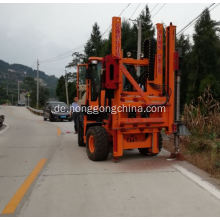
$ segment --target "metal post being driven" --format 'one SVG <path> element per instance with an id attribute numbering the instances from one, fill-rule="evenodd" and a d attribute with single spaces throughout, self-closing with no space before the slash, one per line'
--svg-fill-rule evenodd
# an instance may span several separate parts
<path id="1" fill-rule="evenodd" d="M 176 74 L 176 117 L 177 127 L 180 121 L 180 83 L 181 79 L 180 74 L 181 76 L 180 72 L 179 70 Z M 179 133 L 177 130 L 177 133 L 175 135 L 175 154 L 179 153 L 180 149 L 179 148 Z"/>
<path id="2" fill-rule="evenodd" d="M 168 159 L 169 160 L 181 159 L 180 151 L 180 145 L 179 147 L 180 141 L 180 85 L 181 79 L 180 62 L 181 64 L 179 55 L 181 55 L 181 51 L 179 48 L 179 51 L 175 53 L 175 125 L 173 125 L 177 128 L 175 128 L 174 137 L 174 151 L 170 156 Z"/>

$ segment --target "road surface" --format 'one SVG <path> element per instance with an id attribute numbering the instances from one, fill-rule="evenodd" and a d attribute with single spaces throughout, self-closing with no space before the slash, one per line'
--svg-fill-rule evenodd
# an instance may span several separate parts
<path id="1" fill-rule="evenodd" d="M 220 216 L 220 191 L 211 178 L 205 173 L 182 161 L 166 161 L 167 153 L 163 150 L 158 157 L 150 158 L 142 156 L 135 150 L 126 151 L 122 160 L 118 163 L 114 163 L 110 157 L 107 161 L 99 162 L 93 162 L 88 159 L 84 147 L 77 147 L 77 137 L 73 132 L 73 122 L 55 122 L 43 121 L 42 117 L 34 115 L 24 107 L 0 106 L 0 113 L 5 113 L 7 128 L 0 132 L 0 210 L 3 216 L 128 216 Z"/>

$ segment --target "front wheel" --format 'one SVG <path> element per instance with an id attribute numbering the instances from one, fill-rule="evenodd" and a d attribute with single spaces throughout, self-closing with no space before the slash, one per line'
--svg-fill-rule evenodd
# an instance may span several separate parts
<path id="1" fill-rule="evenodd" d="M 83 122 L 84 121 L 78 120 L 78 145 L 81 146 L 85 146 L 84 139 L 83 135 L 84 137 L 84 131 Z"/>
<path id="2" fill-rule="evenodd" d="M 89 158 L 90 159 L 94 161 L 102 161 L 107 159 L 109 153 L 108 140 L 108 135 L 105 129 L 101 126 L 93 126 L 95 127 L 90 127 L 87 132 L 86 139 L 86 148 L 87 154 Z"/>

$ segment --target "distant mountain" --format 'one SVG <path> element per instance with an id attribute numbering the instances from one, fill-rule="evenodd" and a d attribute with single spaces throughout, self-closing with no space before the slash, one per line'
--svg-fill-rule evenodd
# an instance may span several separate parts
<path id="1" fill-rule="evenodd" d="M 23 81 L 25 77 L 31 77 L 36 78 L 37 74 L 36 70 L 34 70 L 30 67 L 20 64 L 10 64 L 2 60 L 0 60 L 0 87 L 8 89 L 8 93 L 11 94 L 16 94 L 17 86 L 18 79 L 19 81 Z M 50 97 L 52 98 L 56 97 L 55 96 L 56 87 L 58 79 L 53 75 L 48 75 L 44 72 L 39 70 L 39 74 L 40 84 L 48 88 L 50 93 Z"/>

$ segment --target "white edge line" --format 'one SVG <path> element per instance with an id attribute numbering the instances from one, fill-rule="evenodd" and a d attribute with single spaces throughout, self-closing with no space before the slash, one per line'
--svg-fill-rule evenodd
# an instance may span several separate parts
<path id="1" fill-rule="evenodd" d="M 3 125 L 7 126 L 2 130 L 0 131 L 0 135 L 1 134 L 7 131 L 9 127 L 9 125 L 5 123 Z"/>
<path id="2" fill-rule="evenodd" d="M 199 176 L 189 171 L 181 166 L 177 165 L 174 165 L 174 167 L 184 175 L 189 178 L 200 186 L 204 189 L 206 190 L 217 198 L 220 199 L 220 190 L 214 186 L 214 185 L 203 179 Z"/>

